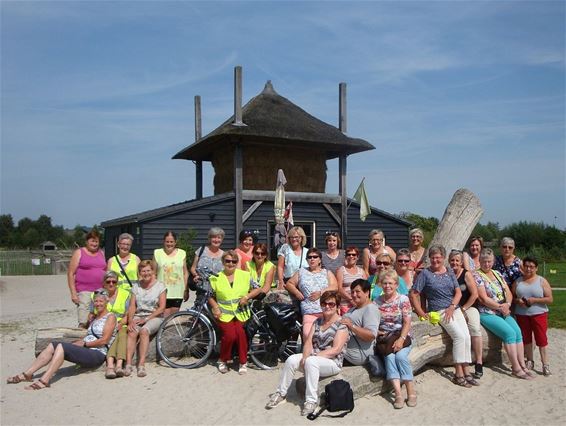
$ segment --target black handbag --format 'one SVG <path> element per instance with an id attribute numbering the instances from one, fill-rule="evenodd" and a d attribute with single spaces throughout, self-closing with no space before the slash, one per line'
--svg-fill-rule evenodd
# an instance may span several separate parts
<path id="1" fill-rule="evenodd" d="M 344 411 L 341 414 L 327 417 L 343 417 L 354 410 L 354 403 L 353 392 L 350 385 L 347 381 L 341 379 L 333 380 L 333 381 L 325 386 L 324 400 L 321 405 L 321 409 L 316 413 L 311 413 L 306 417 L 310 420 L 314 420 L 321 415 L 324 410 L 328 410 L 330 412 L 335 412 Z"/>

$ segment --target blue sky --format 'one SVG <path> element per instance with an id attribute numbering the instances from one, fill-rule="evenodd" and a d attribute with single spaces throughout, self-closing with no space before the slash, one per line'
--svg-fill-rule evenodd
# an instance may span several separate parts
<path id="1" fill-rule="evenodd" d="M 261 91 L 268 78 L 279 93 L 327 123 L 337 124 L 338 82 L 348 82 L 348 135 L 371 141 L 377 150 L 348 157 L 348 187 L 350 197 L 364 175 L 370 204 L 394 214 L 405 210 L 439 218 L 456 189 L 466 187 L 480 196 L 485 212 L 481 222 L 494 221 L 502 225 L 521 220 L 542 221 L 565 228 L 565 1 L 292 2 L 140 2 L 1 1 L 1 210 L 17 219 L 48 214 L 55 223 L 71 227 L 79 223 L 86 225 L 194 198 L 194 167 L 191 162 L 170 159 L 177 152 L 194 141 L 193 96 L 202 96 L 203 134 L 213 130 L 233 113 L 233 66 L 243 66 L 244 103 Z M 337 162 L 328 162 L 327 192 L 337 193 Z M 212 168 L 205 167 L 205 195 L 212 195 Z"/>

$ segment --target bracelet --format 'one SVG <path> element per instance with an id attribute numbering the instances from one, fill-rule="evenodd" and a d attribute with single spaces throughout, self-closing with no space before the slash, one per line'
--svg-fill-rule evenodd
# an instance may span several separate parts
<path id="1" fill-rule="evenodd" d="M 404 336 L 400 335 L 400 340 L 401 338 L 404 342 L 406 340 L 406 336 Z"/>

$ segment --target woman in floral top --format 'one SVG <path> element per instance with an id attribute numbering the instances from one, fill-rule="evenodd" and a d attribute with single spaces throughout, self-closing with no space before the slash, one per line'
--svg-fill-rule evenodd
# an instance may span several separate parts
<path id="1" fill-rule="evenodd" d="M 524 348 L 521 330 L 515 320 L 511 315 L 510 309 L 512 298 L 512 293 L 502 276 L 496 271 L 492 269 L 494 262 L 494 255 L 492 249 L 486 248 L 481 251 L 479 262 L 481 267 L 474 273 L 474 278 L 478 287 L 478 307 L 481 325 L 497 336 L 502 340 L 509 359 L 512 365 L 512 374 L 517 378 L 529 380 L 534 378 L 526 366 L 524 359 Z"/>
<path id="2" fill-rule="evenodd" d="M 502 255 L 496 256 L 493 269 L 499 272 L 505 280 L 508 286 L 511 287 L 513 283 L 522 276 L 522 264 L 520 259 L 514 254 L 515 244 L 514 240 L 509 237 L 504 237 L 501 241 L 500 247 Z"/>
<path id="3" fill-rule="evenodd" d="M 405 401 L 402 394 L 401 381 L 405 384 L 407 395 L 407 405 L 414 408 L 417 403 L 416 393 L 414 388 L 412 367 L 408 358 L 411 346 L 403 347 L 411 328 L 411 305 L 408 297 L 397 292 L 399 281 L 398 274 L 394 271 L 385 271 L 380 276 L 379 280 L 383 293 L 375 300 L 380 312 L 380 322 L 378 336 L 385 336 L 394 333 L 399 336 L 393 344 L 393 352 L 385 357 L 385 363 L 387 379 L 391 381 L 395 394 L 394 408 L 398 409 L 403 408 Z"/>

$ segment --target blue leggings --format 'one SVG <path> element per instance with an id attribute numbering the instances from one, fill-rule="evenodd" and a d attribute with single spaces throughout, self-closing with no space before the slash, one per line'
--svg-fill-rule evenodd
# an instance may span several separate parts
<path id="1" fill-rule="evenodd" d="M 503 317 L 493 314 L 480 313 L 480 324 L 483 326 L 501 339 L 506 344 L 514 344 L 522 342 L 522 333 L 515 319 L 511 316 Z"/>

